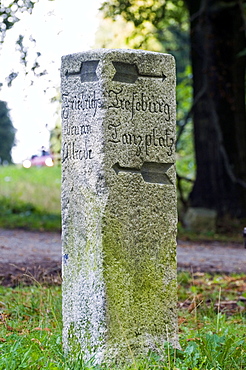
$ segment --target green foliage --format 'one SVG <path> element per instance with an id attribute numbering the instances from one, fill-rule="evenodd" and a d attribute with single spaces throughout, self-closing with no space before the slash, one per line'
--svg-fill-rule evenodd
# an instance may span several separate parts
<path id="1" fill-rule="evenodd" d="M 0 165 L 4 162 L 6 162 L 11 163 L 12 161 L 11 151 L 13 146 L 15 145 L 15 131 L 16 131 L 9 116 L 9 111 L 5 102 L 1 101 L 0 102 Z"/>
<path id="2" fill-rule="evenodd" d="M 114 20 L 117 24 L 122 18 L 128 26 L 129 23 L 134 27 L 130 27 L 129 34 L 126 38 L 126 45 L 134 48 L 159 51 L 164 52 L 169 52 L 173 54 L 177 60 L 177 64 L 178 72 L 182 72 L 189 63 L 188 13 L 183 0 L 173 1 L 158 1 L 152 0 L 144 1 L 134 0 L 130 1 L 120 0 L 110 0 L 103 3 L 100 9 L 105 17 Z M 157 42 L 159 45 L 159 50 L 156 49 Z"/>
<path id="3" fill-rule="evenodd" d="M 114 20 L 115 24 L 110 23 L 102 28 L 104 32 L 106 40 L 101 36 L 101 41 L 104 47 L 119 47 L 119 41 L 123 36 L 126 46 L 170 53 L 176 58 L 177 72 L 177 161 L 179 204 L 180 216 L 185 210 L 187 203 L 188 196 L 191 190 L 195 176 L 195 164 L 193 138 L 193 124 L 191 116 L 192 96 L 192 76 L 189 55 L 189 37 L 188 33 L 189 25 L 189 19 L 187 9 L 183 0 L 175 1 L 161 1 L 157 2 L 153 0 L 144 1 L 134 0 L 125 2 L 125 0 L 110 0 L 103 3 L 101 9 L 104 17 Z M 111 35 L 114 34 L 114 37 L 109 38 L 105 31 L 107 27 L 111 29 Z"/>
<path id="4" fill-rule="evenodd" d="M 152 352 L 141 358 L 134 358 L 132 364 L 110 366 L 110 370 L 146 370 L 150 369 L 163 370 L 219 370 L 244 369 L 246 365 L 245 318 L 245 303 L 240 305 L 241 292 L 246 289 L 246 276 L 229 276 L 198 274 L 191 275 L 185 271 L 178 274 L 179 284 L 179 333 L 181 349 L 174 349 L 168 343 L 164 343 L 160 356 Z M 35 370 L 40 369 L 61 370 L 109 370 L 108 366 L 96 366 L 93 362 L 85 363 L 82 354 L 78 354 L 77 359 L 72 361 L 64 353 L 62 347 L 61 287 L 57 286 L 48 288 L 37 284 L 32 286 L 26 287 L 7 288 L 0 286 L 0 370 L 18 370 L 22 369 Z"/>
<path id="5" fill-rule="evenodd" d="M 53 104 L 55 103 L 57 107 L 56 112 L 57 118 L 55 126 L 50 132 L 50 138 L 49 142 L 50 150 L 54 157 L 54 160 L 56 164 L 60 164 L 61 160 L 61 145 L 62 137 L 61 116 L 61 107 L 62 103 L 61 96 L 59 89 L 57 89 L 56 93 L 51 99 L 51 103 Z"/>
<path id="6" fill-rule="evenodd" d="M 26 169 L 22 167 L 11 165 L 13 166 L 0 167 L 0 205 L 1 209 L 0 218 L 0 227 L 9 228 L 22 228 L 36 230 L 40 230 L 59 231 L 61 227 L 60 204 L 60 177 L 61 179 L 60 167 L 56 166 L 51 168 L 45 167 Z"/>
<path id="7" fill-rule="evenodd" d="M 46 69 L 42 70 L 39 69 L 40 67 L 39 61 L 38 61 L 41 54 L 40 52 L 36 52 L 31 64 L 30 65 L 30 60 L 28 64 L 28 50 L 29 48 L 27 47 L 25 42 L 27 38 L 27 36 L 19 35 L 19 37 L 17 41 L 16 42 L 16 48 L 20 53 L 20 63 L 24 65 L 26 76 L 30 71 L 35 75 L 33 76 L 40 77 L 46 75 L 47 73 Z M 12 72 L 7 78 L 9 88 L 12 84 L 12 82 L 18 75 L 18 73 L 14 72 Z M 29 42 L 31 41 L 35 47 L 36 41 L 32 36 L 29 38 Z"/>
<path id="8" fill-rule="evenodd" d="M 32 0 L 21 0 L 23 1 L 15 0 L 11 0 L 7 2 L 7 5 L 4 4 L 4 2 L 1 2 L 0 9 L 0 35 L 1 33 L 0 43 L 4 41 L 4 38 L 7 30 L 11 29 L 14 25 L 15 23 L 19 21 L 19 14 L 24 12 L 26 11 L 30 13 L 31 13 L 36 1 L 36 0 L 30 1 Z"/>
<path id="9" fill-rule="evenodd" d="M 191 106 L 192 104 L 191 99 L 192 95 L 191 88 L 191 78 L 190 67 L 188 67 L 182 77 L 182 80 L 178 86 L 177 84 L 177 139 L 176 143 L 177 157 L 177 170 L 180 176 L 185 177 L 193 181 L 195 177 L 195 161 L 194 154 L 193 131 L 193 123 L 191 117 Z"/>
<path id="10" fill-rule="evenodd" d="M 134 23 L 135 27 L 142 25 L 146 21 L 152 22 L 156 27 L 160 26 L 160 22 L 164 19 L 166 7 L 166 1 L 162 0 L 157 2 L 155 0 L 139 1 L 130 1 L 115 0 L 103 3 L 101 9 L 104 9 L 106 15 L 115 19 L 118 15 L 122 15 L 126 21 L 130 21 Z"/>
<path id="11" fill-rule="evenodd" d="M 177 134 L 176 147 L 177 157 L 176 161 L 177 175 L 177 185 L 179 205 L 179 214 L 181 216 L 187 205 L 188 196 L 192 188 L 196 170 L 193 137 L 193 123 L 191 115 L 192 99 L 192 78 L 191 67 L 188 65 L 184 72 L 179 74 L 179 82 L 177 86 Z"/>
<path id="12" fill-rule="evenodd" d="M 32 230 L 36 230 L 59 231 L 61 228 L 60 215 L 42 211 L 30 203 L 25 203 L 17 200 L 13 200 L 6 198 L 0 198 L 0 206 L 1 210 L 0 217 L 0 227 L 5 228 L 20 228 Z"/>
<path id="13" fill-rule="evenodd" d="M 10 0 L 8 1 L 2 1 L 0 4 L 0 45 L 4 42 L 7 31 L 13 27 L 20 19 L 20 14 L 26 12 L 31 14 L 34 7 L 38 0 Z M 38 68 L 40 67 L 38 60 L 41 54 L 40 52 L 37 52 L 35 57 L 31 64 L 31 67 L 27 66 L 28 62 L 27 60 L 28 48 L 25 44 L 25 38 L 23 35 L 19 35 L 19 37 L 16 41 L 16 48 L 20 53 L 20 62 L 24 65 L 26 74 L 27 74 L 31 71 L 35 76 L 39 77 L 48 73 L 45 69 L 40 72 Z M 6 77 L 7 85 L 11 86 L 14 79 L 18 76 L 19 72 L 13 71 Z M 29 42 L 32 41 L 33 45 L 37 42 L 30 35 Z M 0 87 L 4 84 L 0 83 Z"/>
<path id="14" fill-rule="evenodd" d="M 60 121 L 56 123 L 55 127 L 51 130 L 50 135 L 50 149 L 55 158 L 56 162 L 60 164 L 61 158 L 60 159 L 61 154 L 61 143 L 62 137 L 61 139 L 62 134 L 61 123 Z"/>

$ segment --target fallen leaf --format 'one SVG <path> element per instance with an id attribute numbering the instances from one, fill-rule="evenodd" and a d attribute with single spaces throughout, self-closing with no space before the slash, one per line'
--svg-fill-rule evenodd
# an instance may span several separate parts
<path id="1" fill-rule="evenodd" d="M 41 347 L 41 343 L 37 338 L 33 338 L 30 340 L 40 345 Z"/>
<path id="2" fill-rule="evenodd" d="M 5 322 L 6 320 L 10 315 L 9 314 L 1 313 L 0 314 L 0 321 Z"/>
<path id="3" fill-rule="evenodd" d="M 42 346 L 41 342 L 36 338 L 33 338 L 30 340 L 38 344 L 39 345 L 41 350 L 45 350 L 44 349 Z"/>
<path id="4" fill-rule="evenodd" d="M 44 331 L 51 332 L 51 329 L 47 328 L 43 328 L 38 327 L 31 329 L 33 330 Z"/>
<path id="5" fill-rule="evenodd" d="M 201 341 L 201 338 L 195 337 L 193 338 L 187 338 L 186 340 L 187 342 L 192 341 Z"/>
<path id="6" fill-rule="evenodd" d="M 179 317 L 178 320 L 178 324 L 180 325 L 184 323 L 185 322 L 187 322 L 187 319 L 182 317 Z"/>

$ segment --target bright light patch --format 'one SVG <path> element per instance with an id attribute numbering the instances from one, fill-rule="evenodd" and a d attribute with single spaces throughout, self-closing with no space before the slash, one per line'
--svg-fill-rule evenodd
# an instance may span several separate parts
<path id="1" fill-rule="evenodd" d="M 53 166 L 53 162 L 52 158 L 47 158 L 45 161 L 46 166 L 51 167 Z"/>
<path id="2" fill-rule="evenodd" d="M 23 167 L 26 168 L 30 168 L 31 166 L 31 161 L 29 160 L 24 160 L 23 163 Z"/>

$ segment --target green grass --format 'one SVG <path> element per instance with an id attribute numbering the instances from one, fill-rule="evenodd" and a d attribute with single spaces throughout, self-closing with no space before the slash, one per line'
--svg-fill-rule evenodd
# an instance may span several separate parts
<path id="1" fill-rule="evenodd" d="M 50 168 L 44 167 L 26 169 L 20 166 L 0 166 L 0 206 L 1 210 L 0 217 L 0 227 L 7 228 L 22 228 L 32 230 L 36 230 L 59 231 L 61 227 L 60 202 L 61 169 L 58 166 Z"/>
<path id="2" fill-rule="evenodd" d="M 51 168 L 43 167 L 26 169 L 20 166 L 10 165 L 12 166 L 0 166 L 0 227 L 5 228 L 20 228 L 30 230 L 60 231 L 61 227 L 60 187 L 61 185 L 61 168 L 57 166 Z M 245 224 L 245 220 L 225 220 L 226 228 L 222 228 L 215 233 L 196 233 L 186 230 L 179 223 L 178 228 L 178 237 L 182 239 L 191 240 L 211 240 L 235 242 L 242 243 L 242 231 Z M 188 187 L 185 191 L 187 196 Z"/>
<path id="3" fill-rule="evenodd" d="M 179 334 L 182 350 L 176 350 L 163 343 L 162 356 L 152 353 L 143 358 L 135 359 L 133 363 L 116 367 L 110 367 L 110 369 L 139 370 L 149 369 L 176 370 L 195 370 L 200 369 L 219 370 L 246 369 L 245 300 L 246 276 L 228 276 L 197 274 L 190 276 L 187 272 L 179 273 Z M 28 287 L 6 288 L 0 286 L 0 370 L 31 369 L 29 370 L 46 369 L 83 370 L 109 369 L 105 367 L 93 366 L 93 362 L 86 365 L 80 355 L 76 361 L 70 361 L 64 354 L 62 348 L 61 288 L 57 286 L 46 287 L 37 284 Z"/>

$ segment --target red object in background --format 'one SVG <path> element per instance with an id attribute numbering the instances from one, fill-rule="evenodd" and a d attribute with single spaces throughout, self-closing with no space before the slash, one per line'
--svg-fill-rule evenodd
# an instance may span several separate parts
<path id="1" fill-rule="evenodd" d="M 28 168 L 35 166 L 38 167 L 44 166 L 51 167 L 54 165 L 53 158 L 53 156 L 48 153 L 43 151 L 41 155 L 34 155 L 29 159 L 25 160 L 23 163 L 23 167 Z"/>

